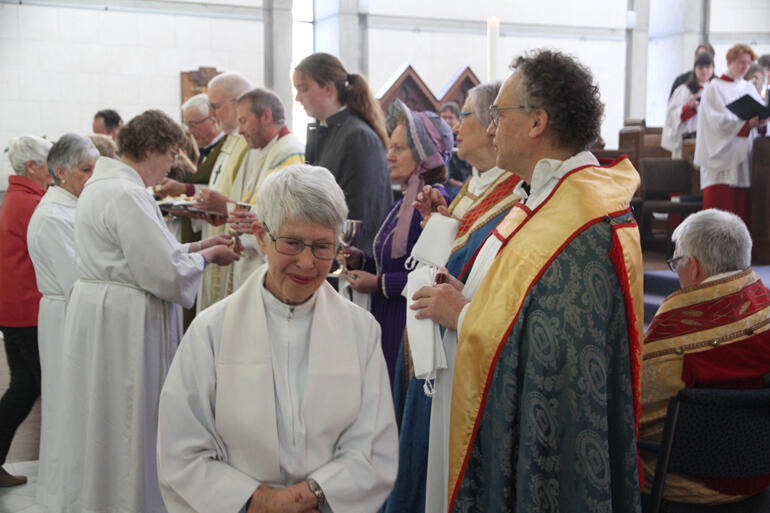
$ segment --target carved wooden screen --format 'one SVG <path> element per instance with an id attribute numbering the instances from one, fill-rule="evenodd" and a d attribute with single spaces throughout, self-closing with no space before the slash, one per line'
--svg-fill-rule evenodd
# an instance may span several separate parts
<path id="1" fill-rule="evenodd" d="M 383 110 L 387 112 L 387 108 L 394 99 L 398 98 L 405 102 L 408 107 L 415 110 L 429 110 L 437 112 L 441 104 L 450 101 L 454 101 L 461 107 L 465 100 L 468 90 L 479 84 L 479 80 L 469 67 L 461 68 L 447 83 L 437 98 L 410 64 L 398 69 L 388 82 L 385 88 L 378 93 L 378 99 Z"/>
<path id="2" fill-rule="evenodd" d="M 222 73 L 214 67 L 199 67 L 198 70 L 184 72 L 180 72 L 181 96 L 181 102 L 182 104 L 190 98 L 198 94 L 206 92 L 208 82 L 214 77 Z"/>

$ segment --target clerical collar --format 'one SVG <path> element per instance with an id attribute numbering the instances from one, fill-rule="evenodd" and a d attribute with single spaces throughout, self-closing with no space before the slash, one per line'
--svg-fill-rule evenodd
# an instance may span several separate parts
<path id="1" fill-rule="evenodd" d="M 593 154 L 587 151 L 582 151 L 564 161 L 553 159 L 542 159 L 538 161 L 533 171 L 531 183 L 527 185 L 522 179 L 515 188 L 513 192 L 521 196 L 521 202 L 531 210 L 537 208 L 549 195 L 563 177 L 572 170 L 586 166 L 595 166 L 600 165 Z"/>
<path id="2" fill-rule="evenodd" d="M 219 133 L 208 145 L 203 148 L 209 151 L 225 136 L 225 132 L 219 132 Z"/>
<path id="3" fill-rule="evenodd" d="M 333 114 L 322 121 L 319 120 L 319 126 L 324 126 L 324 127 L 328 126 L 328 120 L 335 116 L 339 113 L 347 109 L 347 105 L 343 105 L 340 109 Z"/>
<path id="4" fill-rule="evenodd" d="M 740 270 L 735 270 L 737 271 L 730 271 L 710 276 L 704 279 L 701 283 L 706 283 L 719 280 L 742 272 L 744 272 Z"/>

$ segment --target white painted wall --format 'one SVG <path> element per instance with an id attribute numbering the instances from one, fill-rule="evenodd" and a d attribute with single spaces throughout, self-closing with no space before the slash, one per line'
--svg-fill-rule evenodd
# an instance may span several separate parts
<path id="1" fill-rule="evenodd" d="M 93 113 L 102 108 L 115 108 L 125 120 L 149 108 L 160 108 L 178 120 L 181 100 L 180 71 L 196 70 L 200 66 L 214 66 L 219 69 L 240 71 L 256 84 L 263 83 L 263 25 L 261 21 L 171 14 L 108 11 L 58 7 L 0 4 L 0 153 L 11 137 L 23 134 L 45 135 L 53 141 L 65 132 L 90 133 Z M 6 189 L 10 165 L 6 156 L 0 156 L 0 190 Z M 242 0 L 226 3 L 253 6 L 258 2 Z"/>
<path id="2" fill-rule="evenodd" d="M 487 51 L 486 18 L 494 15 L 501 19 L 502 27 L 497 53 L 496 78 L 502 80 L 508 75 L 510 64 L 514 57 L 528 50 L 538 48 L 554 48 L 574 55 L 591 70 L 600 87 L 602 99 L 606 106 L 602 134 L 608 148 L 617 148 L 618 131 L 623 125 L 625 74 L 625 30 L 625 8 L 617 8 L 622 2 L 595 0 L 579 3 L 570 3 L 547 0 L 543 2 L 498 2 L 491 0 L 474 1 L 473 19 L 469 20 L 467 4 L 449 2 L 441 6 L 442 19 L 456 18 L 472 22 L 466 27 L 456 24 L 442 26 L 426 18 L 418 30 L 411 26 L 398 27 L 398 18 L 386 28 L 374 28 L 370 25 L 368 36 L 369 62 L 369 79 L 374 91 L 378 91 L 405 62 L 411 64 L 434 93 L 438 94 L 458 69 L 469 66 L 483 82 L 487 76 Z M 425 7 L 426 2 L 411 2 L 407 0 L 370 0 L 369 12 L 375 22 L 399 13 L 404 16 L 431 16 L 436 12 Z M 506 31 L 506 23 L 525 24 L 532 33 Z M 598 34 L 583 36 L 574 33 L 574 27 L 590 27 Z M 567 30 L 556 27 L 538 27 L 540 23 L 563 24 Z"/>
<path id="3" fill-rule="evenodd" d="M 608 27 L 625 28 L 626 2 L 614 0 L 583 0 L 578 2 L 559 0 L 540 0 L 536 1 L 526 0 L 474 0 L 470 2 L 454 1 L 376 0 L 368 0 L 368 12 L 372 14 L 465 20 L 476 20 L 496 16 L 504 22 L 510 22 L 556 26 Z"/>

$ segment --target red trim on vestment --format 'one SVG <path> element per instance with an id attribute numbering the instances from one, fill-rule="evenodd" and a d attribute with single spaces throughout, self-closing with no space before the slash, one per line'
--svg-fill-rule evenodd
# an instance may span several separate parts
<path id="1" fill-rule="evenodd" d="M 459 489 L 468 465 L 472 447 L 475 441 L 480 423 L 496 363 L 503 346 L 518 318 L 524 305 L 523 300 L 498 345 L 497 349 L 489 367 L 478 412 L 468 444 L 462 467 L 454 484 L 448 510 L 452 511 Z M 592 220 L 580 227 L 568 238 L 564 242 L 544 264 L 539 272 L 532 280 L 524 292 L 523 297 L 527 297 L 533 287 L 567 245 L 586 229 L 594 224 L 604 221 L 605 217 L 603 216 Z M 517 228 L 503 244 L 501 250 L 511 239 Z M 519 228 L 530 218 L 529 216 L 520 224 Z M 536 208 L 536 212 L 547 200 Z M 595 166 L 583 166 L 587 167 L 597 167 Z"/>
<path id="2" fill-rule="evenodd" d="M 636 221 L 612 225 L 612 241 L 609 253 L 610 258 L 614 266 L 620 284 L 624 299 L 627 318 L 627 335 L 629 342 L 629 354 L 632 384 L 632 392 L 634 404 L 634 415 L 635 435 L 638 440 L 641 411 L 641 335 L 638 330 L 636 316 L 630 290 L 630 282 L 623 252 L 623 248 L 617 235 L 617 230 L 624 227 L 636 226 Z M 644 486 L 644 479 L 640 456 L 637 448 L 637 459 L 640 488 Z M 609 218 L 631 211 L 630 207 L 619 214 L 609 214 Z"/>
<path id="3" fill-rule="evenodd" d="M 770 306 L 770 291 L 762 283 L 760 279 L 735 292 L 712 300 L 707 300 L 700 303 L 670 310 L 655 316 L 649 327 L 645 343 L 680 336 L 711 329 L 733 323 L 750 316 Z"/>
<path id="4" fill-rule="evenodd" d="M 697 108 L 693 107 L 692 108 L 689 104 L 685 104 L 682 108 L 680 118 L 681 122 L 685 122 L 694 117 L 697 113 Z"/>
<path id="5" fill-rule="evenodd" d="M 511 194 L 518 183 L 522 178 L 517 175 L 512 175 L 500 183 L 477 205 L 468 211 L 466 213 L 461 220 L 461 223 L 456 236 L 458 238 L 466 234 L 475 222 L 483 215 L 503 198 Z"/>
<path id="6" fill-rule="evenodd" d="M 734 79 L 731 77 L 725 74 L 723 74 L 718 78 L 721 80 L 729 82 L 734 82 Z"/>
<path id="7" fill-rule="evenodd" d="M 285 125 L 283 125 L 278 134 L 278 139 L 279 139 L 290 133 L 290 132 L 289 128 Z"/>

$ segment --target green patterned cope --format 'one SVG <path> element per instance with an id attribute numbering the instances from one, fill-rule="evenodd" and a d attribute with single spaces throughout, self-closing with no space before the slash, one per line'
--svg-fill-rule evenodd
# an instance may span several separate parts
<path id="1" fill-rule="evenodd" d="M 457 513 L 472 512 L 640 512 L 633 401 L 624 297 L 608 253 L 611 242 L 610 223 L 600 222 L 588 228 L 571 242 L 552 263 L 524 300 L 520 316 L 504 344 L 496 364 L 478 431 L 453 510 Z"/>

